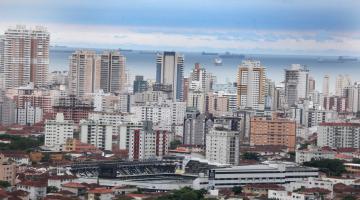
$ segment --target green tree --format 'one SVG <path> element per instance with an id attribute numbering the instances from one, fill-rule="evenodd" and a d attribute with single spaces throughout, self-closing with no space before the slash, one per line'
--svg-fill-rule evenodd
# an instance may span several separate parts
<path id="1" fill-rule="evenodd" d="M 175 141 L 171 141 L 170 144 L 170 149 L 175 149 L 180 145 L 183 143 L 179 140 L 173 140 Z"/>
<path id="2" fill-rule="evenodd" d="M 206 192 L 206 190 L 193 190 L 192 188 L 188 187 L 181 188 L 183 189 L 173 191 L 171 194 L 169 194 L 156 198 L 156 200 L 200 200 L 204 199 L 204 195 Z"/>
<path id="3" fill-rule="evenodd" d="M 232 188 L 232 192 L 234 192 L 234 194 L 238 195 L 242 193 L 243 188 L 240 186 L 236 186 Z"/>
<path id="4" fill-rule="evenodd" d="M 59 191 L 59 189 L 55 186 L 48 186 L 46 191 L 48 192 L 46 193 L 55 193 Z"/>
<path id="5" fill-rule="evenodd" d="M 294 152 L 289 152 L 287 153 L 291 160 L 294 161 L 295 161 L 295 159 L 296 153 Z"/>
<path id="6" fill-rule="evenodd" d="M 258 153 L 252 152 L 246 152 L 242 154 L 242 159 L 247 160 L 254 160 L 259 161 L 260 159 L 260 155 Z"/>
<path id="7" fill-rule="evenodd" d="M 0 180 L 0 188 L 6 188 L 11 186 L 11 185 L 8 181 L 4 181 Z"/>
<path id="8" fill-rule="evenodd" d="M 342 200 L 356 200 L 357 198 L 351 195 L 347 195 L 349 196 L 345 196 Z"/>
<path id="9" fill-rule="evenodd" d="M 319 168 L 320 171 L 325 173 L 329 176 L 341 176 L 342 173 L 346 172 L 345 166 L 344 166 L 343 162 L 337 159 L 323 159 L 319 160 L 312 160 L 309 162 L 304 162 L 303 165 L 311 167 L 314 167 Z"/>
<path id="10" fill-rule="evenodd" d="M 352 163 L 359 164 L 360 164 L 360 159 L 358 158 L 353 158 Z"/>
<path id="11" fill-rule="evenodd" d="M 23 151 L 27 151 L 38 147 L 42 145 L 43 143 L 42 139 L 37 137 L 28 137 L 28 138 L 17 136 L 5 134 L 1 135 L 0 134 L 0 139 L 6 139 L 11 140 L 11 143 L 7 144 L 3 144 L 0 146 L 0 150 L 10 150 L 19 151 L 17 150 Z"/>

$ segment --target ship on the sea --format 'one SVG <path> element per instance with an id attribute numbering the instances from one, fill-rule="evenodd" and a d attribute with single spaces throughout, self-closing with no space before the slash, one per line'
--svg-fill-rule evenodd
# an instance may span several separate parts
<path id="1" fill-rule="evenodd" d="M 350 57 L 340 56 L 339 57 L 335 59 L 323 58 L 319 58 L 316 60 L 320 63 L 339 63 L 350 62 L 354 62 L 358 61 L 358 59 L 354 57 Z"/>
<path id="2" fill-rule="evenodd" d="M 132 52 L 134 50 L 130 49 L 125 49 L 119 48 L 119 51 L 124 52 Z"/>
<path id="3" fill-rule="evenodd" d="M 233 58 L 244 59 L 245 57 L 245 55 L 241 54 L 234 54 L 229 52 L 225 52 L 225 54 L 222 54 L 218 56 L 221 58 Z"/>
<path id="4" fill-rule="evenodd" d="M 202 52 L 202 55 L 218 55 L 218 53 L 212 52 Z"/>
<path id="5" fill-rule="evenodd" d="M 214 64 L 217 66 L 221 66 L 222 64 L 222 59 L 218 57 L 217 56 L 214 60 Z"/>

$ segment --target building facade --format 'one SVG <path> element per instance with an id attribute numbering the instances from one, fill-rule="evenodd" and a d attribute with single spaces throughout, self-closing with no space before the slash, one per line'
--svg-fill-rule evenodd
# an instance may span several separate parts
<path id="1" fill-rule="evenodd" d="M 298 64 L 293 64 L 290 69 L 286 69 L 285 72 L 285 94 L 288 106 L 292 106 L 295 105 L 298 100 L 307 98 L 309 94 L 309 71 L 305 67 Z"/>
<path id="2" fill-rule="evenodd" d="M 238 108 L 242 109 L 246 107 L 256 109 L 264 109 L 265 97 L 266 72 L 266 68 L 261 65 L 259 61 L 255 61 L 247 60 L 243 61 L 238 70 L 237 85 L 237 98 Z"/>
<path id="3" fill-rule="evenodd" d="M 251 123 L 250 132 L 250 145 L 277 145 L 286 146 L 291 151 L 295 151 L 296 133 L 296 122 L 291 120 L 279 118 L 272 118 L 274 119 L 263 117 L 252 117 L 250 123 Z"/>
<path id="4" fill-rule="evenodd" d="M 55 120 L 46 120 L 45 125 L 45 146 L 50 149 L 54 151 L 61 151 L 65 150 L 64 147 L 65 144 L 68 139 L 72 139 L 73 137 L 74 122 L 71 120 L 65 120 L 64 117 L 63 113 L 57 113 L 56 118 Z"/>
<path id="5" fill-rule="evenodd" d="M 214 125 L 214 127 L 210 130 L 208 135 L 206 135 L 206 159 L 212 162 L 221 164 L 225 164 L 238 165 L 239 163 L 239 133 L 236 131 L 227 128 L 223 126 Z"/>
<path id="6" fill-rule="evenodd" d="M 318 129 L 317 144 L 319 147 L 328 146 L 332 148 L 340 148 L 345 147 L 360 148 L 360 123 L 342 122 L 327 122 L 323 123 L 320 123 Z"/>
<path id="7" fill-rule="evenodd" d="M 2 60 L 3 64 L 3 69 L 5 76 L 5 86 L 7 89 L 14 88 L 28 84 L 29 82 L 33 82 L 36 87 L 43 87 L 47 85 L 47 80 L 49 60 L 49 49 L 50 35 L 44 27 L 37 27 L 34 29 L 28 29 L 24 26 L 19 25 L 14 28 L 10 28 L 5 31 L 5 35 L 3 49 L 3 56 Z"/>
<path id="8" fill-rule="evenodd" d="M 100 89 L 101 89 L 106 93 L 110 92 L 112 93 L 116 92 L 118 93 L 124 90 L 126 85 L 126 69 L 125 65 L 126 61 L 126 58 L 117 51 L 108 52 L 106 51 L 100 55 L 101 62 L 100 60 Z"/>
<path id="9" fill-rule="evenodd" d="M 181 55 L 175 52 L 165 52 L 162 54 L 158 54 L 157 57 L 156 64 L 157 62 L 156 69 L 156 82 L 159 83 L 167 85 L 171 85 L 172 89 L 172 94 L 173 92 L 172 99 L 175 101 L 182 101 L 183 99 L 183 82 L 184 74 L 183 76 L 184 64 L 184 57 Z"/>

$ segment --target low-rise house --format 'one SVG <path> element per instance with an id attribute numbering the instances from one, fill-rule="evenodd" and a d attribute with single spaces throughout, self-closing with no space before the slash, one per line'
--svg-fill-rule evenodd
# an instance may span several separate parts
<path id="1" fill-rule="evenodd" d="M 337 153 L 336 151 L 335 151 L 329 147 L 324 147 L 320 148 L 312 146 L 310 146 L 306 149 L 298 150 L 296 150 L 296 154 L 295 159 L 296 163 L 300 163 L 307 162 L 311 161 L 313 159 L 317 160 L 324 159 L 334 159 Z"/>
<path id="2" fill-rule="evenodd" d="M 68 175 L 56 175 L 54 176 L 49 176 L 48 181 L 48 186 L 53 186 L 59 188 L 57 189 L 61 189 L 62 188 L 62 184 L 66 183 L 71 182 L 76 179 L 76 176 Z"/>
<path id="3" fill-rule="evenodd" d="M 46 196 L 47 188 L 47 183 L 42 181 L 35 181 L 25 180 L 27 181 L 23 181 L 17 184 L 17 189 L 19 190 L 23 190 L 27 192 L 29 192 L 29 198 L 32 200 L 36 200 L 44 198 Z"/>
<path id="4" fill-rule="evenodd" d="M 298 192 L 289 192 L 285 190 L 269 190 L 268 193 L 268 199 L 285 200 L 306 200 L 313 199 L 313 200 L 323 198 L 320 196 L 326 196 L 326 194 L 330 191 L 323 189 L 318 190 L 312 189 L 311 190 Z"/>
<path id="5" fill-rule="evenodd" d="M 96 189 L 89 190 L 88 193 L 88 200 L 107 200 L 111 199 L 115 196 L 113 191 L 112 189 L 102 188 L 94 188 Z"/>
<path id="6" fill-rule="evenodd" d="M 358 174 L 360 174 L 360 164 L 352 163 L 345 163 L 344 165 L 347 172 Z"/>
<path id="7" fill-rule="evenodd" d="M 330 196 L 331 199 L 333 196 L 333 192 L 332 194 L 333 188 L 333 182 L 332 182 L 329 180 L 324 180 L 317 178 L 309 177 L 308 179 L 304 180 L 297 181 L 295 182 L 291 182 L 287 184 L 285 184 L 285 187 L 287 191 L 294 191 L 305 188 L 320 188 L 325 189 L 331 191 Z"/>
<path id="8" fill-rule="evenodd" d="M 135 192 L 138 190 L 137 187 L 133 186 L 117 186 L 112 188 L 114 192 L 115 195 L 124 195 Z"/>
<path id="9" fill-rule="evenodd" d="M 342 199 L 347 196 L 354 196 L 356 200 L 357 199 L 360 199 L 360 189 L 353 185 L 347 185 L 340 183 L 336 184 L 335 184 L 333 189 L 334 193 L 334 199 Z"/>
<path id="10" fill-rule="evenodd" d="M 0 152 L 0 154 L 3 154 L 5 158 L 10 159 L 8 160 L 12 161 L 18 165 L 29 165 L 30 163 L 30 159 L 29 155 L 25 152 L 17 151 L 2 151 L 4 152 Z"/>
<path id="11" fill-rule="evenodd" d="M 30 200 L 30 193 L 26 191 L 22 190 L 16 190 L 14 191 L 6 193 L 11 197 L 11 198 L 25 200 Z"/>
<path id="12" fill-rule="evenodd" d="M 16 180 L 17 167 L 15 163 L 12 162 L 2 154 L 0 154 L 0 180 L 2 181 L 6 181 L 10 183 L 12 185 L 14 185 Z"/>
<path id="13" fill-rule="evenodd" d="M 243 193 L 247 196 L 252 196 L 259 197 L 264 196 L 262 197 L 267 197 L 269 189 L 270 190 L 283 190 L 284 188 L 285 187 L 275 184 L 248 184 L 244 186 L 243 189 L 242 193 Z"/>
<path id="14" fill-rule="evenodd" d="M 86 192 L 86 188 L 88 188 L 84 185 L 80 183 L 72 182 L 67 182 L 69 183 L 62 184 L 61 188 L 63 189 L 61 190 L 66 190 L 71 192 L 75 194 L 76 196 L 80 196 L 85 194 Z"/>

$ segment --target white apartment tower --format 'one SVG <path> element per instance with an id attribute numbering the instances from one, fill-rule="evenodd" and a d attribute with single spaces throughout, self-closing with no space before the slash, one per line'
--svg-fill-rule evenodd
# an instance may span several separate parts
<path id="1" fill-rule="evenodd" d="M 156 82 L 162 84 L 167 85 L 171 85 L 172 87 L 173 99 L 175 101 L 183 101 L 183 82 L 184 74 L 183 76 L 184 64 L 184 57 L 181 55 L 175 52 L 164 52 L 163 54 L 159 54 L 158 53 L 156 63 L 157 61 L 156 78 Z"/>
<path id="2" fill-rule="evenodd" d="M 169 139 L 169 133 L 165 130 L 155 130 L 153 126 L 151 121 L 144 121 L 142 129 L 136 129 L 130 134 L 129 151 L 129 160 L 139 160 L 156 159 L 154 158 L 160 159 L 168 153 Z"/>
<path id="3" fill-rule="evenodd" d="M 49 59 L 49 47 L 50 35 L 44 27 L 37 27 L 34 29 L 26 29 L 26 27 L 18 25 L 14 28 L 10 28 L 5 31 L 3 50 L 3 56 L 2 60 L 3 64 L 3 69 L 5 76 L 5 88 L 14 88 L 25 85 L 30 82 L 33 82 L 35 86 L 40 87 L 46 86 L 47 82 Z"/>
<path id="4" fill-rule="evenodd" d="M 285 69 L 285 94 L 287 102 L 287 105 L 290 106 L 295 105 L 296 102 L 300 99 L 304 99 L 308 97 L 309 93 L 309 71 L 305 67 L 298 64 L 292 64 L 290 69 Z"/>
<path id="5" fill-rule="evenodd" d="M 0 35 L 0 75 L 4 73 L 4 53 L 5 37 L 2 35 Z M 0 78 L 1 80 L 1 76 Z"/>
<path id="6" fill-rule="evenodd" d="M 330 95 L 330 87 L 329 89 L 330 85 L 330 77 L 329 75 L 325 75 L 323 78 L 323 83 L 322 92 L 324 97 L 326 97 Z"/>
<path id="7" fill-rule="evenodd" d="M 67 139 L 72 139 L 73 137 L 73 132 L 74 122 L 71 120 L 64 120 L 64 116 L 63 113 L 57 113 L 56 118 L 55 120 L 46 120 L 45 125 L 45 146 L 54 151 L 62 151 Z"/>
<path id="8" fill-rule="evenodd" d="M 98 148 L 103 150 L 107 150 L 111 151 L 112 149 L 112 141 L 113 131 L 114 129 L 112 124 L 103 122 L 96 120 L 88 119 L 90 120 L 81 120 L 80 123 L 80 142 L 85 143 L 93 145 Z"/>
<path id="9" fill-rule="evenodd" d="M 319 147 L 328 146 L 332 148 L 360 148 L 360 123 L 342 122 L 323 122 L 325 123 L 320 123 L 318 129 L 317 144 Z"/>
<path id="10" fill-rule="evenodd" d="M 28 125 L 34 125 L 34 124 L 42 121 L 43 117 L 43 109 L 39 107 L 34 106 L 29 102 L 25 102 L 23 106 L 16 108 L 15 116 L 16 122 L 16 124 L 23 125 L 23 126 Z"/>
<path id="11" fill-rule="evenodd" d="M 233 131 L 221 126 L 214 126 L 206 137 L 206 159 L 211 162 L 223 164 L 227 164 L 238 165 L 239 163 L 239 131 Z"/>
<path id="12" fill-rule="evenodd" d="M 245 107 L 256 109 L 264 109 L 265 97 L 266 73 L 266 68 L 261 65 L 259 61 L 247 60 L 243 61 L 238 70 L 237 93 L 238 107 L 241 108 L 247 108 Z"/>
<path id="13" fill-rule="evenodd" d="M 342 96 L 344 95 L 344 91 L 343 91 L 345 87 L 349 86 L 353 83 L 351 83 L 351 79 L 349 75 L 343 75 L 341 74 L 336 77 L 335 94 L 337 96 Z"/>

